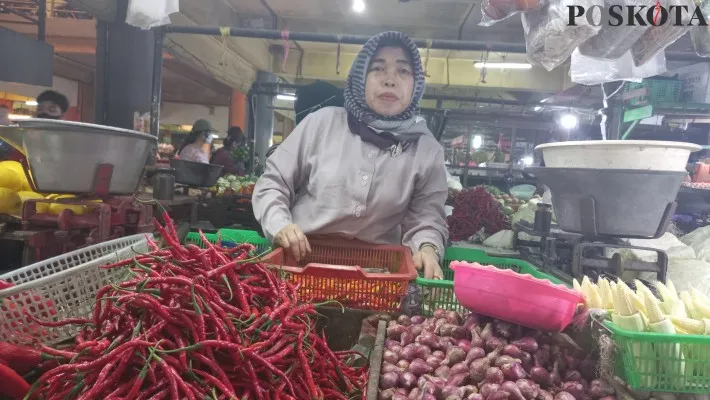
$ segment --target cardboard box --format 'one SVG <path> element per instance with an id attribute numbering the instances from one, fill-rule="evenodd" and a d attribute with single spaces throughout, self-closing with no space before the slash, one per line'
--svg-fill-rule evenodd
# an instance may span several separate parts
<path id="1" fill-rule="evenodd" d="M 705 62 L 675 69 L 667 72 L 664 76 L 676 76 L 684 82 L 682 95 L 680 100 L 681 102 L 704 103 L 710 103 L 710 63 Z"/>

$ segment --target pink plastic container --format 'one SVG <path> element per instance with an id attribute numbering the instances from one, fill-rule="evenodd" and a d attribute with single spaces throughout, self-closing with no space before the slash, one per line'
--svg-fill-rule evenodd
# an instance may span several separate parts
<path id="1" fill-rule="evenodd" d="M 527 274 L 519 274 L 510 270 L 499 269 L 495 267 L 459 261 L 452 261 L 449 267 L 455 271 L 454 280 L 454 293 L 458 301 L 471 311 L 542 331 L 558 332 L 563 330 L 573 321 L 578 305 L 584 301 L 581 293 L 561 285 L 557 285 L 545 280 L 535 278 Z"/>

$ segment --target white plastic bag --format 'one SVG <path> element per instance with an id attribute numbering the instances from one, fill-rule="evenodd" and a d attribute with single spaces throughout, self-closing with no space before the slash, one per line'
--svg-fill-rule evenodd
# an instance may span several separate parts
<path id="1" fill-rule="evenodd" d="M 603 24 L 599 33 L 579 46 L 578 50 L 583 56 L 606 60 L 615 60 L 621 57 L 630 50 L 633 45 L 645 32 L 649 26 L 634 25 L 630 26 L 626 25 L 616 26 L 612 26 L 608 24 Z M 605 0 L 605 5 L 606 9 L 616 6 L 624 9 L 628 6 L 638 7 L 639 6 L 648 6 L 648 0 Z M 664 0 L 660 3 L 663 5 L 668 0 Z"/>
<path id="2" fill-rule="evenodd" d="M 173 13 L 179 12 L 179 0 L 130 0 L 128 6 L 126 19 L 126 23 L 146 30 L 159 26 L 165 25 L 170 23 L 169 15 Z"/>
<path id="3" fill-rule="evenodd" d="M 698 55 L 702 57 L 710 57 L 710 25 L 706 26 L 698 26 L 691 27 L 691 39 L 695 50 Z M 701 6 L 701 10 L 706 19 L 710 17 L 710 0 L 705 0 Z"/>
<path id="4" fill-rule="evenodd" d="M 692 232 L 680 238 L 682 242 L 694 249 L 696 255 L 696 259 L 710 262 L 710 226 L 705 226 L 695 230 Z"/>
<path id="5" fill-rule="evenodd" d="M 481 3 L 481 9 L 482 19 L 478 26 L 490 26 L 521 12 L 525 12 L 540 9 L 548 0 L 483 0 Z"/>
<path id="6" fill-rule="evenodd" d="M 667 232 L 658 239 L 629 239 L 628 241 L 632 246 L 652 248 L 665 251 L 669 259 L 678 259 L 693 260 L 697 257 L 693 248 L 685 244 L 674 235 Z M 628 251 L 630 256 L 642 261 L 651 262 L 656 261 L 657 253 L 650 251 L 640 250 L 622 249 L 622 258 L 624 253 Z"/>
<path id="7" fill-rule="evenodd" d="M 565 62 L 578 46 L 599 32 L 601 26 L 594 26 L 585 18 L 580 18 L 574 26 L 569 26 L 569 6 L 581 6 L 588 10 L 594 6 L 603 7 L 603 0 L 551 0 L 539 10 L 522 13 L 522 20 L 525 36 L 527 57 L 530 62 L 541 66 L 550 71 Z"/>
<path id="8" fill-rule="evenodd" d="M 496 233 L 484 240 L 482 244 L 487 247 L 491 247 L 501 249 L 513 249 L 514 233 L 512 230 L 504 230 Z"/>
<path id="9" fill-rule="evenodd" d="M 635 66 L 630 51 L 625 53 L 622 57 L 616 60 L 600 60 L 593 58 L 584 56 L 578 48 L 572 54 L 570 72 L 572 81 L 576 83 L 587 85 L 593 85 L 620 80 L 624 80 L 640 82 L 644 78 L 662 74 L 666 72 L 666 61 L 664 52 L 659 52 L 655 55 L 645 64 L 639 67 Z"/>

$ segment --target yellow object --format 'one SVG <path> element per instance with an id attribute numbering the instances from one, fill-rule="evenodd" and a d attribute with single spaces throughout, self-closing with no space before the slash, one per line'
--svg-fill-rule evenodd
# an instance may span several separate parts
<path id="1" fill-rule="evenodd" d="M 79 215 L 83 215 L 86 211 L 86 206 L 79 205 L 75 205 L 59 203 L 51 203 L 48 208 L 48 213 L 55 215 L 61 214 L 60 213 L 65 210 L 71 210 L 74 214 Z M 52 200 L 69 199 L 77 197 L 72 195 L 58 195 Z"/>
<path id="2" fill-rule="evenodd" d="M 20 179 L 21 183 L 20 191 L 31 191 L 31 188 L 27 179 L 24 168 L 20 162 L 14 161 L 2 161 L 0 164 L 0 168 L 6 168 L 10 170 L 15 172 Z"/>
<path id="3" fill-rule="evenodd" d="M 678 299 L 678 292 L 674 284 L 669 277 L 666 280 L 666 286 L 671 294 L 675 299 Z"/>
<path id="4" fill-rule="evenodd" d="M 19 195 L 14 191 L 10 189 L 6 188 L 0 188 L 0 214 L 9 214 L 16 213 L 18 209 L 21 204 L 21 199 Z"/>
<path id="5" fill-rule="evenodd" d="M 22 190 L 22 182 L 21 175 L 11 169 L 7 167 L 0 167 L 0 187 L 4 188 L 9 189 L 16 192 Z"/>

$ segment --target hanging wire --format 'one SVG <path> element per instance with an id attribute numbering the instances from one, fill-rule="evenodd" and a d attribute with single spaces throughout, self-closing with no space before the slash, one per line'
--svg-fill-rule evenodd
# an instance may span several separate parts
<path id="1" fill-rule="evenodd" d="M 425 77 L 431 77 L 428 73 L 428 65 L 430 52 L 433 42 L 431 39 L 427 39 L 426 44 L 427 42 L 427 47 L 425 56 L 424 71 Z"/>
<path id="2" fill-rule="evenodd" d="M 219 30 L 222 37 L 222 49 L 221 60 L 219 64 L 221 67 L 225 67 L 227 64 L 226 59 L 228 50 L 226 41 L 228 36 L 229 37 L 231 32 L 231 28 L 229 27 L 220 27 Z"/>
<path id="3" fill-rule="evenodd" d="M 288 59 L 290 43 L 289 45 L 289 32 L 288 30 L 284 30 L 281 32 L 281 36 L 284 42 L 283 47 L 283 60 L 281 68 L 281 72 L 284 73 L 286 72 L 286 64 Z"/>
<path id="4" fill-rule="evenodd" d="M 339 33 L 337 36 L 337 42 L 336 65 L 336 75 L 340 75 L 341 52 L 341 41 L 342 37 Z"/>

